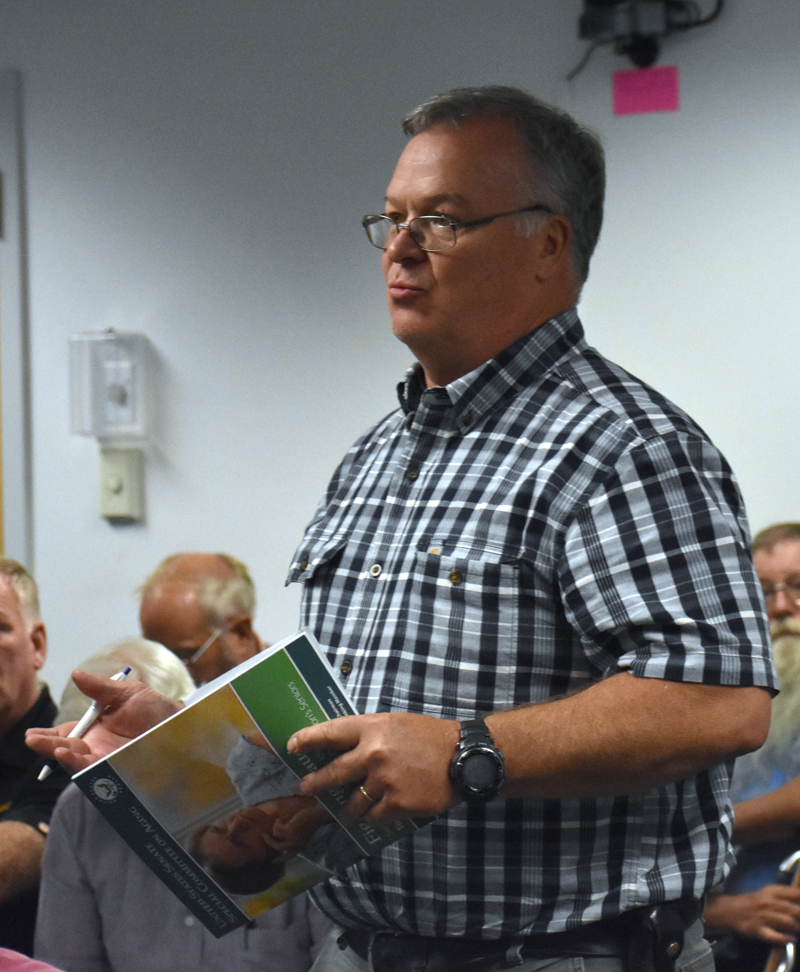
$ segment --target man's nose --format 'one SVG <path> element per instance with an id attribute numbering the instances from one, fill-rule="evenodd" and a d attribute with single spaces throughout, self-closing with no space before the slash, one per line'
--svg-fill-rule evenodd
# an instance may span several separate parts
<path id="1" fill-rule="evenodd" d="M 410 230 L 407 226 L 403 225 L 397 228 L 390 236 L 385 247 L 384 251 L 392 262 L 402 262 L 409 259 L 418 260 L 426 258 L 426 251 L 421 248 L 412 235 Z"/>

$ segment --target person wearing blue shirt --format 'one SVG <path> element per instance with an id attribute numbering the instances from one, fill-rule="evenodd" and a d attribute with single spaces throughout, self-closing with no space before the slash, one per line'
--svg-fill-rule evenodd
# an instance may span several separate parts
<path id="1" fill-rule="evenodd" d="M 749 972 L 765 965 L 770 948 L 796 942 L 800 927 L 800 889 L 775 881 L 781 864 L 800 848 L 800 523 L 781 523 L 762 530 L 753 540 L 755 566 L 763 588 L 771 628 L 773 652 L 782 691 L 773 701 L 770 731 L 763 748 L 736 760 L 731 790 L 735 814 L 733 836 L 738 860 L 724 884 L 710 899 L 706 911 L 706 930 L 714 942 L 718 972 Z"/>

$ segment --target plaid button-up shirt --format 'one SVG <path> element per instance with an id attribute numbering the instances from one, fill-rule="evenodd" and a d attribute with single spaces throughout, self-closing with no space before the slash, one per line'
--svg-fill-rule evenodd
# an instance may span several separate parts
<path id="1" fill-rule="evenodd" d="M 588 347 L 574 309 L 540 327 L 488 362 L 444 388 L 426 389 L 418 369 L 400 386 L 401 406 L 354 445 L 335 474 L 293 562 L 289 579 L 304 584 L 302 618 L 328 652 L 360 711 L 408 711 L 461 720 L 482 712 L 546 700 L 626 670 L 637 676 L 720 685 L 773 685 L 768 628 L 752 563 L 743 503 L 726 461 L 692 420 L 657 393 Z M 708 891 L 730 865 L 731 814 L 727 796 L 730 762 L 673 784 L 630 795 L 592 799 L 497 799 L 482 807 L 457 806 L 425 828 L 314 891 L 324 911 L 341 925 L 386 928 L 433 936 L 485 936 L 560 930 L 646 904 Z"/>

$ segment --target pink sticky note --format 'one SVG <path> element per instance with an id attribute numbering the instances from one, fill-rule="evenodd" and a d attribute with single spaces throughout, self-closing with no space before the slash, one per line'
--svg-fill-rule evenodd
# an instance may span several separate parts
<path id="1" fill-rule="evenodd" d="M 617 71 L 613 75 L 613 110 L 615 115 L 676 111 L 679 107 L 679 94 L 678 71 L 676 65 Z"/>

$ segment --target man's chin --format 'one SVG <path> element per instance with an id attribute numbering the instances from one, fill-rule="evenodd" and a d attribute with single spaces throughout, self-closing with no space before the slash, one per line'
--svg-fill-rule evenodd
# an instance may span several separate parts
<path id="1" fill-rule="evenodd" d="M 800 688 L 800 636 L 798 622 L 791 618 L 792 624 L 775 624 L 774 628 L 780 633 L 772 639 L 773 659 L 778 673 L 781 690 L 784 697 L 784 703 L 789 695 L 796 696 Z"/>
<path id="2" fill-rule="evenodd" d="M 416 310 L 406 307 L 394 305 L 390 301 L 391 322 L 392 332 L 395 337 L 415 351 L 415 344 L 425 343 L 425 338 L 429 336 L 432 328 L 430 323 L 423 314 Z"/>
<path id="3" fill-rule="evenodd" d="M 791 616 L 787 616 L 770 622 L 770 630 L 771 636 L 774 641 L 785 636 L 790 637 L 796 637 L 800 640 L 800 619 Z"/>

